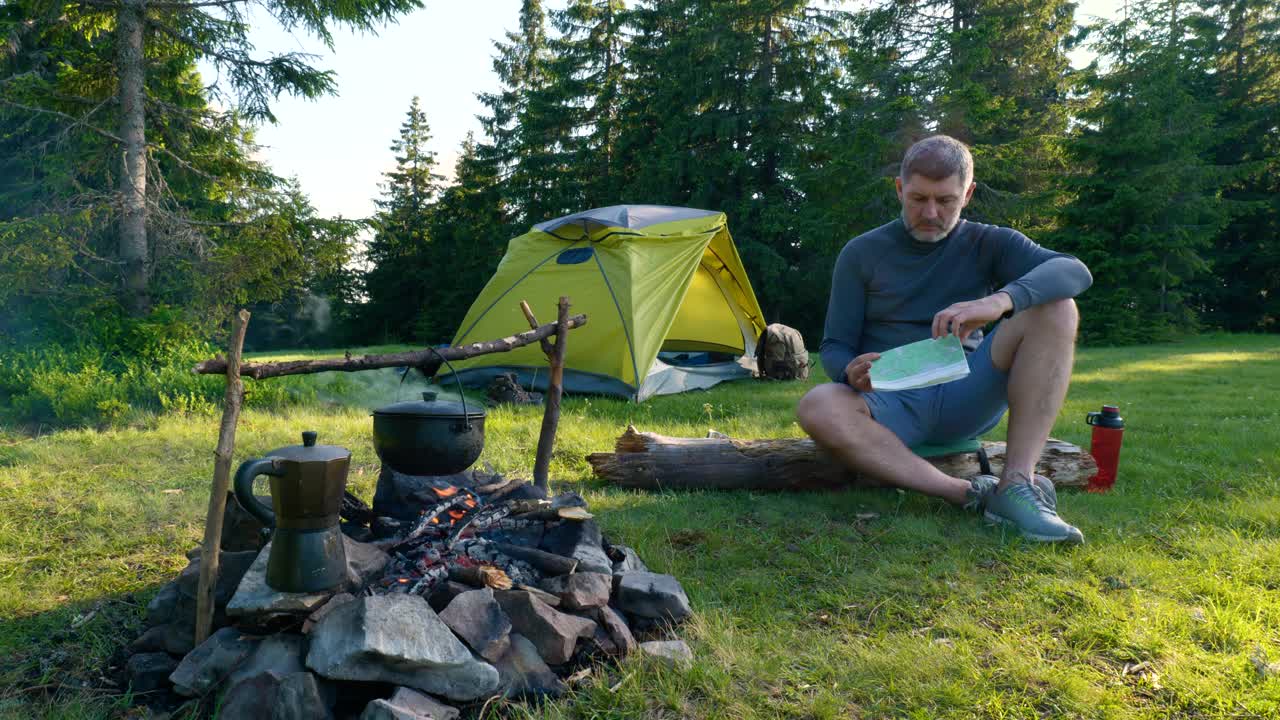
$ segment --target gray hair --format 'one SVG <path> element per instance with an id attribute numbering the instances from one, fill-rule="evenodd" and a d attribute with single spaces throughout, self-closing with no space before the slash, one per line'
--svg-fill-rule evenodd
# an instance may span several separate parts
<path id="1" fill-rule="evenodd" d="M 973 179 L 973 159 L 968 147 L 960 141 L 946 135 L 935 135 L 917 141 L 907 151 L 902 162 L 900 176 L 905 183 L 912 175 L 918 174 L 935 181 L 941 181 L 956 175 L 960 176 L 963 186 L 967 188 Z"/>

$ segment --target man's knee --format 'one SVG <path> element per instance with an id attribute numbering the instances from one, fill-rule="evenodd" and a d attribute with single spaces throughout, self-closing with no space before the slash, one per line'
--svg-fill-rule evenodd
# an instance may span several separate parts
<path id="1" fill-rule="evenodd" d="M 1079 313 L 1077 305 L 1073 299 L 1068 298 L 1049 302 L 1031 308 L 1027 312 L 1033 315 L 1035 325 L 1039 328 L 1052 330 L 1056 333 L 1075 339 L 1079 324 Z"/>
<path id="2" fill-rule="evenodd" d="M 812 434 L 814 429 L 829 423 L 833 416 L 845 414 L 852 410 L 863 415 L 871 415 L 865 401 L 852 389 L 846 385 L 837 383 L 826 383 L 812 388 L 799 401 L 796 412 L 799 424 L 807 433 Z"/>

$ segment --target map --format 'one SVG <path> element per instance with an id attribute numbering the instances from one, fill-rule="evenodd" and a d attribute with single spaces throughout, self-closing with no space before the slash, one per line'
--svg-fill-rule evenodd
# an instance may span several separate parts
<path id="1" fill-rule="evenodd" d="M 954 335 L 947 335 L 936 339 L 928 339 L 895 348 L 881 353 L 881 358 L 872 363 L 870 372 L 871 384 L 874 391 L 894 391 L 921 388 L 953 381 L 968 376 L 969 369 L 965 352 L 958 338 Z"/>

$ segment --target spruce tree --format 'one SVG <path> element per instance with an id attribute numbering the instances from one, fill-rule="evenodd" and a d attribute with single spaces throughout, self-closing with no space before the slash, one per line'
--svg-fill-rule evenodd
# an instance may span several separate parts
<path id="1" fill-rule="evenodd" d="M 1198 317 L 1193 284 L 1210 271 L 1208 258 L 1214 239 L 1230 219 L 1232 208 L 1220 196 L 1236 169 L 1215 164 L 1210 149 L 1215 145 L 1215 100 L 1211 91 L 1213 58 L 1187 29 L 1199 19 L 1193 6 L 1183 0 L 1137 0 L 1129 5 L 1126 17 L 1095 28 L 1095 48 L 1108 65 L 1105 71 L 1096 71 L 1089 83 L 1091 107 L 1082 114 L 1083 128 L 1069 146 L 1077 168 L 1068 185 L 1076 197 L 1063 213 L 1064 226 L 1055 244 L 1078 255 L 1094 272 L 1095 284 L 1081 299 L 1085 340 L 1111 342 L 1138 342 L 1154 340 L 1197 328 Z"/>
<path id="2" fill-rule="evenodd" d="M 443 281 L 444 275 L 434 271 L 429 259 L 430 222 L 441 178 L 435 173 L 436 156 L 426 148 L 431 136 L 427 120 L 415 95 L 391 150 L 395 154 L 396 168 L 384 174 L 383 197 L 375 202 L 379 210 L 373 219 L 374 235 L 368 245 L 366 259 L 368 266 L 363 285 L 364 294 L 367 299 L 363 315 L 365 324 L 382 342 L 416 340 L 415 327 L 421 314 L 431 310 L 426 303 L 429 284 Z"/>
<path id="3" fill-rule="evenodd" d="M 1223 199 L 1240 206 L 1240 212 L 1217 238 L 1213 250 L 1214 272 L 1200 283 L 1207 323 L 1233 330 L 1280 331 L 1280 205 L 1275 201 L 1280 195 L 1280 127 L 1275 123 L 1280 111 L 1280 7 L 1261 0 L 1218 0 L 1207 4 L 1196 30 L 1212 48 L 1216 95 L 1220 104 L 1212 156 L 1217 165 L 1240 167 L 1241 175 L 1224 186 Z"/>

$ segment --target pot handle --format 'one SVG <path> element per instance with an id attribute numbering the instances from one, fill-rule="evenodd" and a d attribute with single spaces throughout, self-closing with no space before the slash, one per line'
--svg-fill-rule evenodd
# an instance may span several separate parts
<path id="1" fill-rule="evenodd" d="M 250 459 L 241 464 L 237 471 L 234 481 L 235 496 L 243 508 L 262 522 L 266 527 L 274 528 L 276 524 L 275 514 L 271 508 L 257 499 L 253 492 L 253 481 L 259 474 L 279 477 L 284 475 L 284 469 L 276 463 L 278 458 Z"/>
<path id="2" fill-rule="evenodd" d="M 463 425 L 460 431 L 469 432 L 472 428 L 467 407 L 464 391 L 457 373 L 447 359 L 433 347 L 429 347 L 432 352 L 443 361 L 456 381 L 460 397 L 463 407 Z"/>

